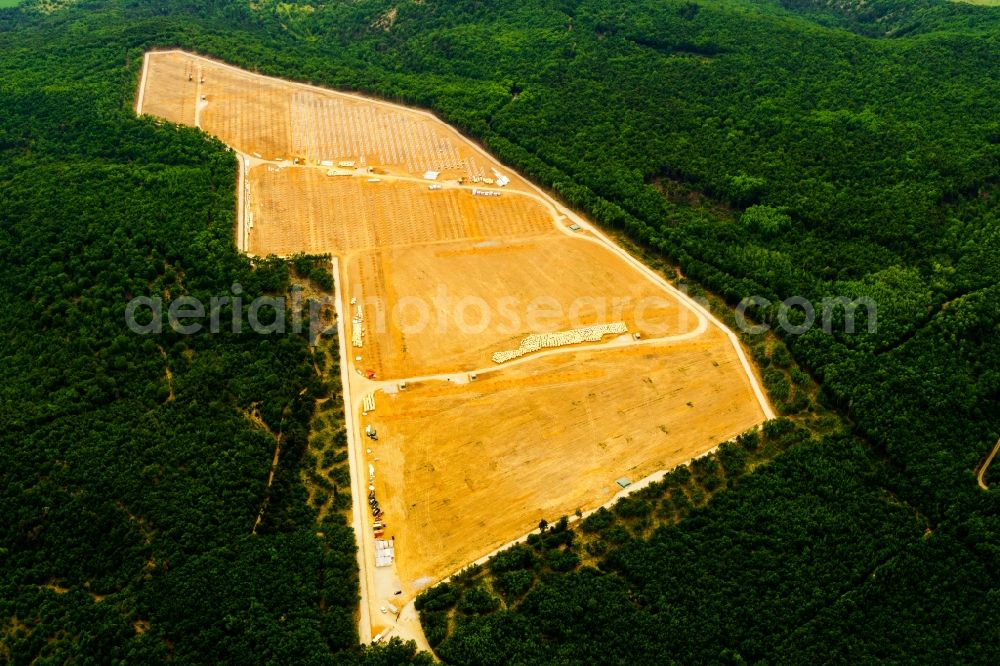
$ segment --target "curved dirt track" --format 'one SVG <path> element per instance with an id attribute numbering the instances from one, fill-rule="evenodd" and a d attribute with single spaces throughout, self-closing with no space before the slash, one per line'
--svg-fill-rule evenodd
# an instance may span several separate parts
<path id="1" fill-rule="evenodd" d="M 1000 438 L 997 442 L 984 462 L 980 467 L 977 473 L 977 482 L 980 488 L 986 491 L 990 490 L 989 486 L 985 483 L 985 476 L 994 459 L 1000 450 Z"/>

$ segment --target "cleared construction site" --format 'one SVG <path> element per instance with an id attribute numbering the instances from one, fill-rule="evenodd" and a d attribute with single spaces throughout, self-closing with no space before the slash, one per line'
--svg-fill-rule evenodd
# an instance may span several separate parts
<path id="1" fill-rule="evenodd" d="M 382 504 L 389 515 L 405 517 L 395 531 L 400 547 L 397 562 L 402 581 L 436 580 L 445 571 L 454 571 L 537 525 L 540 519 L 552 519 L 602 505 L 622 489 L 614 482 L 622 476 L 634 481 L 689 460 L 740 433 L 761 419 L 760 407 L 748 398 L 748 383 L 739 381 L 739 360 L 720 332 L 712 332 L 671 346 L 637 345 L 613 351 L 576 351 L 540 357 L 537 361 L 477 375 L 477 379 L 461 385 L 445 380 L 411 383 L 396 395 L 379 395 L 378 407 L 369 419 L 380 435 L 386 433 L 385 443 L 379 447 L 381 482 L 388 488 L 402 487 L 405 492 L 388 494 Z"/>
<path id="2" fill-rule="evenodd" d="M 593 227 L 430 114 L 375 100 L 261 76 L 180 51 L 148 53 L 136 102 L 137 112 L 200 128 L 235 149 L 240 165 L 237 247 L 251 255 L 329 254 L 333 256 L 355 506 L 352 520 L 358 536 L 362 600 L 359 622 L 362 641 L 402 632 L 395 618 L 420 590 L 549 519 L 598 506 L 614 497 L 621 477 L 637 481 L 703 454 L 774 415 L 736 338 L 705 310 L 621 250 Z"/>

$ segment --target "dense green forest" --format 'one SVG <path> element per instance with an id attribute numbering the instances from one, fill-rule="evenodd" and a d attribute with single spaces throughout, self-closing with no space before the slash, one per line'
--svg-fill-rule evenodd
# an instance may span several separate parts
<path id="1" fill-rule="evenodd" d="M 1000 435 L 1000 10 L 935 0 L 468 0 L 248 1 L 236 0 L 31 0 L 0 14 L 0 352 L 6 373 L 0 392 L 0 655 L 11 661 L 242 663 L 401 663 L 412 653 L 400 644 L 365 653 L 355 647 L 356 574 L 352 533 L 304 484 L 317 400 L 337 392 L 336 383 L 315 377 L 305 338 L 228 335 L 137 337 L 123 325 L 124 304 L 136 294 L 223 294 L 238 281 L 248 294 L 285 293 L 297 278 L 294 265 L 241 258 L 232 244 L 234 162 L 223 146 L 195 131 L 135 118 L 130 110 L 142 54 L 148 47 L 184 47 L 258 70 L 430 107 L 536 181 L 734 307 L 743 297 L 871 297 L 878 305 L 877 331 L 786 336 L 793 359 L 772 353 L 754 357 L 793 383 L 820 382 L 819 404 L 793 399 L 779 377 L 769 387 L 787 420 L 673 476 L 644 496 L 569 527 L 559 522 L 531 542 L 421 599 L 427 637 L 452 664 L 875 661 L 994 663 L 1000 658 L 1000 502 L 976 486 L 974 471 Z M 825 407 L 839 412 L 847 429 L 805 430 L 796 422 Z M 265 487 L 276 431 L 288 444 L 274 485 Z M 250 533 L 264 498 L 268 507 L 257 535 Z M 752 313 L 773 322 L 774 307 Z"/>

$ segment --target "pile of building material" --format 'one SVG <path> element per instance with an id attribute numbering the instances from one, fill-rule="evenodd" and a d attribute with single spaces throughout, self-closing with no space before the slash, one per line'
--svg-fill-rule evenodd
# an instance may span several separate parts
<path id="1" fill-rule="evenodd" d="M 473 196 L 497 197 L 501 197 L 501 192 L 493 190 L 484 190 L 476 188 L 472 189 Z"/>
<path id="2" fill-rule="evenodd" d="M 383 567 L 392 566 L 394 559 L 394 540 L 375 539 L 375 567 Z"/>
<path id="3" fill-rule="evenodd" d="M 366 413 L 371 412 L 375 410 L 375 406 L 374 393 L 368 394 L 363 397 L 363 411 Z"/>
<path id="4" fill-rule="evenodd" d="M 363 310 L 361 305 L 357 305 L 356 313 L 352 320 L 352 343 L 355 348 L 363 348 Z"/>
<path id="5" fill-rule="evenodd" d="M 491 359 L 496 363 L 501 364 L 522 356 L 542 349 L 582 343 L 583 342 L 599 342 L 604 335 L 627 333 L 628 329 L 624 322 L 615 322 L 554 333 L 532 334 L 522 340 L 518 349 L 494 353 Z"/>

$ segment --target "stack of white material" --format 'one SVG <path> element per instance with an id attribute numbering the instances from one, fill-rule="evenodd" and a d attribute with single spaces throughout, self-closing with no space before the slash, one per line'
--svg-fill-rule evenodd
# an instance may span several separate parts
<path id="1" fill-rule="evenodd" d="M 369 394 L 363 397 L 363 412 L 371 412 L 375 410 L 375 405 L 374 394 Z"/>
<path id="2" fill-rule="evenodd" d="M 363 348 L 363 310 L 361 305 L 357 305 L 355 317 L 352 320 L 352 343 L 355 348 Z"/>
<path id="3" fill-rule="evenodd" d="M 391 566 L 394 560 L 394 542 L 376 538 L 375 543 L 376 548 L 375 553 L 375 563 L 376 567 L 382 567 Z"/>
<path id="4" fill-rule="evenodd" d="M 628 329 L 624 322 L 616 322 L 609 324 L 603 324 L 560 332 L 540 334 L 531 334 L 522 340 L 518 349 L 494 353 L 491 359 L 496 363 L 501 364 L 530 353 L 543 349 L 587 342 L 599 342 L 604 335 L 626 333 Z"/>

